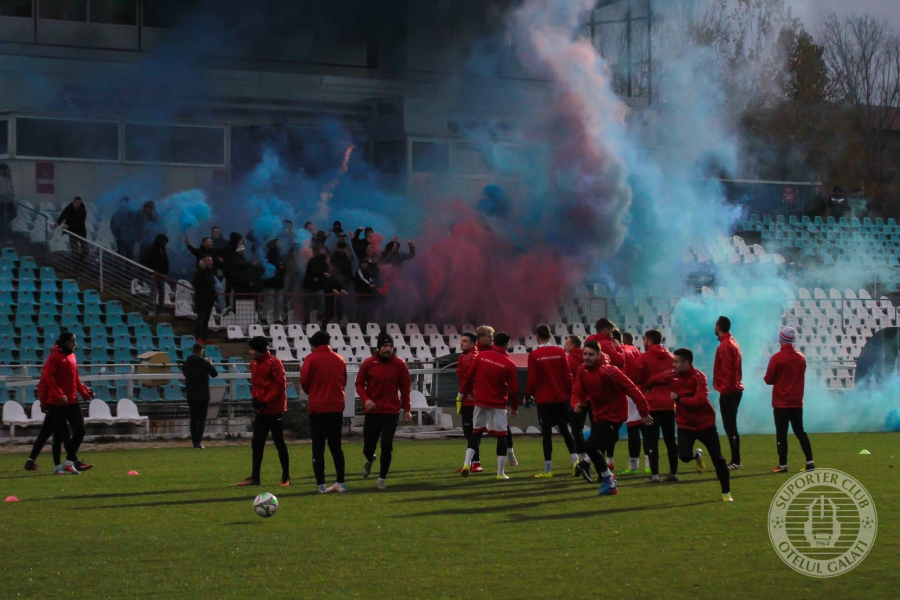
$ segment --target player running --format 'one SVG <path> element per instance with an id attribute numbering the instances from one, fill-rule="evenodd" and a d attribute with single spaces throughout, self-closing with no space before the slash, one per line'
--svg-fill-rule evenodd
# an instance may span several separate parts
<path id="1" fill-rule="evenodd" d="M 534 397 L 543 439 L 544 470 L 534 476 L 540 478 L 553 478 L 552 453 L 552 428 L 557 427 L 570 454 L 572 465 L 577 464 L 578 459 L 573 438 L 568 428 L 568 413 L 572 387 L 572 378 L 565 350 L 557 346 L 551 345 L 551 331 L 547 325 L 540 325 L 536 330 L 538 345 L 528 356 L 528 374 L 526 395 Z"/>
<path id="2" fill-rule="evenodd" d="M 641 386 L 647 400 L 653 423 L 644 427 L 644 448 L 650 462 L 651 476 L 648 483 L 660 483 L 659 472 L 659 439 L 661 430 L 667 452 L 670 473 L 665 477 L 666 482 L 678 481 L 678 450 L 676 442 L 676 427 L 675 404 L 671 397 L 672 390 L 669 386 L 661 384 L 649 389 L 646 383 L 657 374 L 670 372 L 673 365 L 673 356 L 662 344 L 662 333 L 654 329 L 644 333 L 644 345 L 645 351 L 640 357 L 635 368 L 635 383 Z"/>
<path id="3" fill-rule="evenodd" d="M 675 413 L 678 427 L 678 443 L 679 457 L 682 462 L 696 462 L 697 472 L 703 473 L 705 468 L 701 449 L 694 450 L 695 440 L 704 444 L 713 463 L 721 486 L 722 500 L 729 502 L 733 501 L 730 489 L 729 469 L 722 455 L 716 424 L 716 413 L 708 398 L 708 383 L 705 374 L 693 367 L 693 353 L 688 348 L 679 348 L 674 353 L 672 371 L 660 373 L 650 379 L 648 385 L 651 389 L 659 385 L 665 385 L 671 388 L 670 396 L 676 407 Z"/>
<path id="4" fill-rule="evenodd" d="M 508 416 L 516 416 L 518 407 L 518 382 L 516 366 L 508 356 L 509 335 L 499 331 L 493 338 L 494 346 L 489 350 L 480 352 L 472 364 L 466 377 L 463 393 L 468 394 L 474 391 L 476 404 L 474 412 L 473 433 L 469 441 L 461 476 L 468 477 L 473 458 L 481 436 L 486 433 L 497 438 L 498 481 L 510 479 L 505 473 L 507 453 Z M 510 412 L 506 412 L 509 404 Z"/>
<path id="5" fill-rule="evenodd" d="M 379 491 L 384 489 L 392 458 L 393 442 L 400 416 L 407 422 L 410 418 L 410 401 L 411 381 L 408 367 L 404 361 L 395 355 L 393 338 L 385 332 L 381 332 L 377 337 L 377 345 L 376 354 L 362 362 L 355 384 L 357 393 L 365 408 L 363 453 L 366 460 L 362 473 L 363 478 L 368 478 L 376 457 L 375 449 L 380 438 L 381 449 L 380 472 L 376 484 Z"/>
<path id="6" fill-rule="evenodd" d="M 806 465 L 802 472 L 815 469 L 811 444 L 803 426 L 803 404 L 806 364 L 805 356 L 794 348 L 794 343 L 796 334 L 793 327 L 787 326 L 782 329 L 780 335 L 781 350 L 770 358 L 764 380 L 766 384 L 773 386 L 772 402 L 776 431 L 776 438 L 779 460 L 779 465 L 772 469 L 771 473 L 783 473 L 788 471 L 787 464 L 788 445 L 787 440 L 787 432 L 789 424 L 797 438 L 805 455 Z"/>
<path id="7" fill-rule="evenodd" d="M 280 460 L 282 471 L 280 486 L 290 486 L 289 453 L 284 440 L 283 425 L 283 416 L 287 409 L 285 368 L 282 361 L 269 352 L 266 337 L 256 336 L 249 341 L 252 403 L 256 413 L 253 426 L 252 449 L 252 475 L 236 485 L 240 487 L 261 485 L 260 473 L 266 442 L 270 432 Z"/>
<path id="8" fill-rule="evenodd" d="M 577 413 L 590 406 L 593 417 L 593 425 L 590 439 L 587 444 L 587 452 L 600 472 L 601 484 L 599 495 L 604 496 L 617 494 L 616 484 L 603 453 L 626 419 L 628 409 L 626 395 L 632 397 L 641 416 L 642 424 L 652 424 L 645 398 L 641 392 L 623 372 L 609 364 L 605 355 L 601 353 L 599 344 L 595 341 L 589 341 L 584 344 L 584 364 L 579 370 L 574 383 L 571 400 L 573 408 Z M 586 472 L 586 467 L 582 464 L 582 473 Z"/>
<path id="9" fill-rule="evenodd" d="M 472 435 L 475 404 L 474 394 L 463 394 L 462 389 L 468 370 L 480 351 L 476 346 L 478 338 L 475 333 L 467 332 L 460 337 L 460 349 L 461 353 L 457 362 L 456 371 L 456 376 L 458 380 L 457 411 L 461 416 L 463 433 L 467 442 Z M 483 471 L 480 461 L 480 440 L 475 450 L 470 473 L 479 473 Z M 459 467 L 456 472 L 461 474 L 463 467 Z"/>
<path id="10" fill-rule="evenodd" d="M 347 491 L 345 480 L 345 460 L 341 444 L 344 408 L 346 401 L 347 369 L 344 358 L 330 348 L 330 335 L 323 331 L 317 331 L 310 339 L 310 345 L 313 350 L 305 359 L 301 368 L 300 379 L 301 387 L 309 397 L 308 406 L 312 447 L 312 460 L 315 479 L 319 493 L 342 493 Z M 325 482 L 325 450 L 326 442 L 331 453 L 336 473 L 335 483 L 327 488 Z"/>

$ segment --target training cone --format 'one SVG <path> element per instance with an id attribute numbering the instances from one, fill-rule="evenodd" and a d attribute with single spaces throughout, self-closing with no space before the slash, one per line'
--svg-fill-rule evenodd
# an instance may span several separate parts
<path id="1" fill-rule="evenodd" d="M 871 454 L 868 450 L 864 449 L 858 453 L 861 455 L 869 455 Z"/>
<path id="2" fill-rule="evenodd" d="M 139 475 L 139 473 L 137 471 L 133 470 L 128 472 L 128 475 Z"/>
<path id="3" fill-rule="evenodd" d="M 18 502 L 19 500 L 17 497 L 13 496 L 8 496 L 7 498 L 6 496 L 5 502 Z"/>

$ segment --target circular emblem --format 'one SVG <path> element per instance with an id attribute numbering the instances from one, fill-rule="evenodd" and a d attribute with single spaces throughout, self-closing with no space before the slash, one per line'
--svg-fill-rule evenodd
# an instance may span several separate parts
<path id="1" fill-rule="evenodd" d="M 829 578 L 849 572 L 865 558 L 873 546 L 877 530 L 877 514 L 871 495 L 857 480 L 843 472 L 831 469 L 817 469 L 791 477 L 779 490 L 771 503 L 768 518 L 768 529 L 771 542 L 780 558 L 793 569 L 805 575 L 821 578 Z"/>

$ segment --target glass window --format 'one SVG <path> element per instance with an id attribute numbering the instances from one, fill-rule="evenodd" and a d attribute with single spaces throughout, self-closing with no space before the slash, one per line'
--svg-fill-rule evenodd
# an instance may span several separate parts
<path id="1" fill-rule="evenodd" d="M 617 21 L 626 19 L 629 2 L 625 1 L 609 0 L 605 0 L 600 3 L 605 5 L 598 8 L 593 11 L 593 19 L 595 22 L 608 21 Z"/>
<path id="2" fill-rule="evenodd" d="M 225 165 L 225 129 L 220 127 L 170 126 L 155 125 L 127 124 L 125 135 L 125 161 L 142 162 L 211 165 Z"/>
<path id="3" fill-rule="evenodd" d="M 440 174 L 449 172 L 450 154 L 450 146 L 448 143 L 436 142 L 426 142 L 414 141 L 412 144 L 412 171 L 419 173 L 438 173 Z"/>
<path id="4" fill-rule="evenodd" d="M 87 0 L 41 0 L 39 4 L 39 17 L 44 19 L 83 22 L 87 21 Z"/>
<path id="5" fill-rule="evenodd" d="M 456 147 L 456 171 L 462 174 L 473 175 L 491 175 L 490 146 L 475 144 L 459 143 Z"/>
<path id="6" fill-rule="evenodd" d="M 161 28 L 171 28 L 176 26 L 186 14 L 197 8 L 197 0 L 144 0 L 143 5 L 143 18 L 142 23 L 144 26 Z"/>
<path id="7" fill-rule="evenodd" d="M 8 120 L 0 120 L 0 156 L 7 155 L 8 153 Z"/>
<path id="8" fill-rule="evenodd" d="M 32 0 L 0 0 L 0 16 L 7 17 L 17 17 L 32 18 Z"/>
<path id="9" fill-rule="evenodd" d="M 594 32 L 594 45 L 600 55 L 611 64 L 614 65 L 627 61 L 627 23 L 616 23 L 600 24 L 596 25 Z"/>
<path id="10" fill-rule="evenodd" d="M 136 7 L 136 0 L 90 0 L 90 21 L 94 23 L 100 23 L 132 26 L 136 25 L 137 8 Z"/>
<path id="11" fill-rule="evenodd" d="M 16 154 L 21 157 L 82 159 L 101 160 L 118 160 L 119 128 L 118 123 L 28 118 L 16 118 Z"/>

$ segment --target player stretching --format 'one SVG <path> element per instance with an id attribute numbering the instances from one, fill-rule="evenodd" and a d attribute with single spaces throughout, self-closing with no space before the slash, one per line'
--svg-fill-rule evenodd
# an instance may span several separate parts
<path id="1" fill-rule="evenodd" d="M 516 366 L 508 356 L 509 335 L 503 332 L 499 332 L 493 337 L 494 345 L 490 350 L 480 352 L 474 361 L 466 377 L 463 393 L 474 393 L 476 406 L 474 412 L 473 434 L 469 441 L 461 476 L 468 477 L 472 461 L 481 436 L 485 433 L 497 437 L 497 456 L 498 464 L 497 479 L 505 480 L 510 478 L 506 475 L 508 419 L 507 406 L 509 404 L 511 411 L 509 415 L 514 417 L 517 413 L 518 405 L 518 383 Z"/>
<path id="2" fill-rule="evenodd" d="M 601 479 L 600 496 L 617 494 L 616 484 L 603 453 L 627 417 L 628 409 L 626 395 L 632 397 L 641 416 L 642 423 L 649 425 L 653 422 L 649 415 L 647 403 L 641 391 L 617 368 L 608 364 L 606 356 L 601 353 L 599 345 L 596 341 L 589 341 L 584 344 L 584 364 L 579 370 L 573 386 L 572 399 L 573 409 L 578 413 L 590 405 L 594 425 L 587 446 L 587 451 L 600 473 Z"/>
<path id="3" fill-rule="evenodd" d="M 330 335 L 323 331 L 317 331 L 310 339 L 310 344 L 313 350 L 304 360 L 301 370 L 300 379 L 301 387 L 309 395 L 308 406 L 310 429 L 312 444 L 312 460 L 315 479 L 319 493 L 342 493 L 347 491 L 345 480 L 345 460 L 341 445 L 341 434 L 346 396 L 347 374 L 345 359 L 330 348 Z M 330 488 L 325 485 L 325 462 L 324 454 L 327 442 L 336 471 L 336 481 Z"/>
<path id="4" fill-rule="evenodd" d="M 673 371 L 660 373 L 649 380 L 648 387 L 652 388 L 658 385 L 668 385 L 673 391 L 669 393 L 676 406 L 676 419 L 678 427 L 678 443 L 679 457 L 682 462 L 696 462 L 698 472 L 703 473 L 705 469 L 701 450 L 694 450 L 695 440 L 704 444 L 714 465 L 721 487 L 723 501 L 733 501 L 730 491 L 729 469 L 722 454 L 716 424 L 716 413 L 708 398 L 708 383 L 705 374 L 693 367 L 693 355 L 690 349 L 681 348 L 674 352 Z"/>
<path id="5" fill-rule="evenodd" d="M 457 411 L 461 416 L 463 433 L 467 442 L 472 435 L 475 404 L 474 394 L 463 394 L 462 389 L 468 370 L 480 351 L 476 348 L 477 338 L 476 333 L 466 332 L 460 337 L 460 347 L 461 353 L 458 360 L 456 370 L 456 376 L 458 380 Z M 479 473 L 483 471 L 480 462 L 479 446 L 476 446 L 470 472 Z M 461 474 L 463 467 L 460 467 L 456 472 Z"/>
<path id="6" fill-rule="evenodd" d="M 269 352 L 266 338 L 258 336 L 249 340 L 252 403 L 256 413 L 253 426 L 252 449 L 252 475 L 238 484 L 239 487 L 260 485 L 260 471 L 267 439 L 270 432 L 277 451 L 282 468 L 281 486 L 290 486 L 289 461 L 289 452 L 284 440 L 283 427 L 283 416 L 287 409 L 285 370 L 282 361 Z"/>
<path id="7" fill-rule="evenodd" d="M 494 329 L 486 324 L 477 328 L 475 332 L 477 337 L 478 342 L 476 347 L 479 352 L 490 350 L 493 348 L 493 344 Z M 518 464 L 513 446 L 513 440 L 512 431 L 507 431 L 507 447 L 508 465 L 515 468 Z"/>
<path id="8" fill-rule="evenodd" d="M 805 455 L 806 465 L 802 472 L 815 469 L 810 441 L 803 427 L 803 403 L 806 363 L 805 356 L 794 348 L 795 329 L 789 326 L 782 329 L 780 336 L 781 350 L 770 359 L 764 380 L 766 384 L 773 386 L 772 401 L 776 430 L 776 438 L 779 460 L 779 466 L 772 469 L 773 473 L 787 473 L 787 430 L 790 425 Z"/>
<path id="9" fill-rule="evenodd" d="M 376 354 L 363 362 L 356 379 L 356 390 L 365 409 L 363 454 L 366 460 L 362 473 L 363 478 L 368 478 L 376 457 L 375 449 L 380 437 L 381 449 L 380 472 L 377 482 L 377 489 L 383 490 L 392 459 L 393 442 L 401 411 L 406 422 L 410 419 L 410 400 L 411 380 L 407 364 L 395 355 L 393 339 L 389 334 L 383 332 L 378 335 Z"/>
<path id="10" fill-rule="evenodd" d="M 572 387 L 572 377 L 564 348 L 550 345 L 551 331 L 547 325 L 540 325 L 536 330 L 538 345 L 528 356 L 528 374 L 526 395 L 534 397 L 543 438 L 544 470 L 534 477 L 553 477 L 552 462 L 552 428 L 557 427 L 564 440 L 574 465 L 578 462 L 573 438 L 568 428 L 568 410 Z"/>

